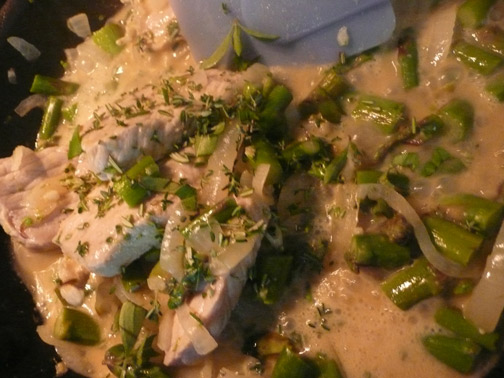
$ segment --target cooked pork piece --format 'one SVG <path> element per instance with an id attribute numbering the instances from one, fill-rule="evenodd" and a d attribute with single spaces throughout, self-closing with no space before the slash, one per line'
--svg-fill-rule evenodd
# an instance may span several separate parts
<path id="1" fill-rule="evenodd" d="M 66 150 L 59 147 L 49 147 L 39 152 L 35 152 L 23 146 L 18 146 L 12 156 L 0 160 L 0 222 L 6 232 L 18 241 L 30 248 L 37 249 L 47 249 L 53 247 L 52 239 L 56 235 L 60 222 L 65 216 L 62 211 L 76 200 L 76 195 L 64 188 L 62 180 L 65 168 L 68 163 Z"/>
<path id="2" fill-rule="evenodd" d="M 142 155 L 149 155 L 158 160 L 171 152 L 188 136 L 194 133 L 195 125 L 191 122 L 183 122 L 182 115 L 190 113 L 197 116 L 205 111 L 205 101 L 201 101 L 200 97 L 218 99 L 228 102 L 235 98 L 245 82 L 243 78 L 235 74 L 221 71 L 214 71 L 200 72 L 183 80 L 195 82 L 189 86 L 195 90 L 188 90 L 187 85 L 179 90 L 166 82 L 159 87 L 151 86 L 125 94 L 117 101 L 95 112 L 94 118 L 82 131 L 82 147 L 84 152 L 79 159 L 77 174 L 81 175 L 91 171 L 95 173 L 103 180 L 111 177 L 104 171 L 110 164 L 110 158 L 122 168 L 127 169 Z"/>
<path id="3" fill-rule="evenodd" d="M 236 305 L 246 282 L 248 269 L 254 265 L 262 239 L 262 235 L 253 235 L 250 240 L 250 251 L 233 267 L 222 274 L 218 275 L 214 283 L 208 285 L 203 292 L 193 297 L 187 304 L 188 312 L 201 321 L 203 325 L 213 338 L 217 338 L 226 326 L 232 311 Z M 189 316 L 186 310 L 182 311 L 177 309 L 174 314 L 169 312 L 164 315 L 165 319 L 161 320 L 158 338 L 158 347 L 165 352 L 164 364 L 168 366 L 175 365 L 188 365 L 193 363 L 202 356 L 194 345 L 189 334 L 192 332 L 186 328 L 187 320 L 180 318 Z M 258 196 L 254 195 L 253 197 L 238 199 L 238 204 L 244 208 L 252 219 L 257 222 L 262 220 L 267 224 L 269 217 L 267 207 Z"/>

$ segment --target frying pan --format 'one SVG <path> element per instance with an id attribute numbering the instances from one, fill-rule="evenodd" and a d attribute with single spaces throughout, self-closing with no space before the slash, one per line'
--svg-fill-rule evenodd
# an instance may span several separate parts
<path id="1" fill-rule="evenodd" d="M 88 15 L 92 30 L 98 29 L 121 5 L 118 0 L 36 0 L 31 3 L 27 0 L 0 0 L 0 158 L 10 156 L 17 145 L 33 147 L 42 112 L 37 108 L 21 119 L 12 111 L 20 101 L 28 95 L 33 76 L 37 73 L 58 77 L 64 72 L 59 62 L 65 58 L 63 49 L 77 45 L 81 40 L 66 28 L 66 18 L 84 11 Z M 9 377 L 25 378 L 34 377 L 43 378 L 55 376 L 55 361 L 59 360 L 54 348 L 42 342 L 36 333 L 36 327 L 42 320 L 35 308 L 31 295 L 17 276 L 12 263 L 9 237 L 0 229 L 0 377 Z M 12 35 L 19 36 L 33 44 L 42 52 L 40 58 L 33 62 L 28 62 L 6 42 L 6 38 Z M 488 378 L 504 377 L 504 357 L 488 376 Z M 15 69 L 17 84 L 10 84 L 7 78 L 7 71 L 11 68 Z M 62 377 L 69 378 L 81 377 L 77 374 L 69 372 Z"/>

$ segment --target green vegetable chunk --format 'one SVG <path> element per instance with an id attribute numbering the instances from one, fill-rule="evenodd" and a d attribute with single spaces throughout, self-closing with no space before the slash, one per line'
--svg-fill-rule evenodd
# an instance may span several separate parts
<path id="1" fill-rule="evenodd" d="M 68 159 L 71 159 L 75 157 L 80 155 L 83 151 L 81 144 L 80 128 L 77 126 L 74 130 L 72 137 L 69 143 L 68 155 Z"/>
<path id="2" fill-rule="evenodd" d="M 132 350 L 135 344 L 147 313 L 147 310 L 129 301 L 125 301 L 122 305 L 119 316 L 119 328 L 125 352 L 128 353 Z"/>
<path id="3" fill-rule="evenodd" d="M 373 234 L 361 234 L 353 236 L 349 252 L 345 256 L 346 259 L 350 266 L 375 266 L 389 269 L 399 267 L 404 265 L 410 261 L 410 253 L 409 249 L 391 241 L 385 235 Z"/>
<path id="4" fill-rule="evenodd" d="M 94 32 L 92 36 L 93 42 L 103 50 L 111 55 L 116 55 L 122 51 L 123 47 L 117 44 L 117 40 L 124 36 L 124 31 L 120 25 L 113 23 L 108 23 L 100 29 Z"/>
<path id="5" fill-rule="evenodd" d="M 461 211 L 462 219 L 470 228 L 486 235 L 490 235 L 498 229 L 502 221 L 504 214 L 504 205 L 498 202 L 470 194 L 455 194 L 457 195 L 447 196 L 441 199 L 440 204 L 444 207 Z"/>
<path id="6" fill-rule="evenodd" d="M 114 183 L 114 189 L 118 194 L 130 207 L 134 207 L 142 203 L 144 199 L 148 196 L 148 190 L 140 185 L 137 181 L 131 179 L 126 176 L 122 176 L 118 181 Z"/>
<path id="7" fill-rule="evenodd" d="M 495 54 L 503 58 L 504 58 L 504 31 L 496 26 L 487 26 L 477 30 L 474 34 L 475 38 L 478 43 L 478 45 L 485 49 L 490 51 Z"/>
<path id="8" fill-rule="evenodd" d="M 55 96 L 62 95 L 70 95 L 75 93 L 79 89 L 79 84 L 62 80 L 55 78 L 37 74 L 35 76 L 30 89 L 30 93 L 36 93 Z"/>
<path id="9" fill-rule="evenodd" d="M 249 158 L 252 168 L 256 169 L 259 165 L 264 164 L 268 164 L 270 167 L 266 181 L 266 184 L 270 185 L 278 183 L 281 179 L 283 175 L 283 169 L 279 161 L 277 154 L 272 146 L 266 140 L 262 139 L 258 139 L 253 142 L 254 156 Z"/>
<path id="10" fill-rule="evenodd" d="M 503 62 L 502 58 L 477 46 L 461 40 L 453 44 L 452 48 L 452 52 L 459 61 L 469 68 L 483 75 L 489 75 L 495 71 Z"/>
<path id="11" fill-rule="evenodd" d="M 47 101 L 38 135 L 41 140 L 47 140 L 51 138 L 55 132 L 59 123 L 61 116 L 61 111 L 63 102 L 60 98 L 56 97 L 50 96 Z"/>
<path id="12" fill-rule="evenodd" d="M 404 89 L 408 90 L 418 86 L 419 85 L 418 62 L 418 54 L 416 41 L 412 32 L 409 28 L 403 34 L 399 40 L 398 45 L 398 61 Z"/>
<path id="13" fill-rule="evenodd" d="M 441 284 L 435 272 L 430 266 L 425 258 L 419 258 L 413 264 L 394 273 L 381 283 L 381 287 L 384 292 L 392 301 L 396 305 L 402 310 L 406 310 L 422 300 L 430 297 L 439 294 L 442 288 Z"/>
<path id="14" fill-rule="evenodd" d="M 445 328 L 453 332 L 458 336 L 470 339 L 490 351 L 496 351 L 496 344 L 499 338 L 499 334 L 495 332 L 489 333 L 481 333 L 473 323 L 465 319 L 461 312 L 457 310 L 445 307 L 438 309 L 435 315 L 436 322 Z"/>
<path id="15" fill-rule="evenodd" d="M 462 373 L 468 373 L 472 371 L 477 357 L 481 350 L 479 346 L 471 340 L 457 337 L 453 337 L 439 334 L 425 336 L 422 341 L 426 349 L 436 358 L 447 365 Z"/>
<path id="16" fill-rule="evenodd" d="M 275 255 L 269 254 L 259 258 L 257 264 L 258 280 L 261 284 L 259 288 L 259 296 L 265 304 L 272 304 L 278 301 L 287 288 L 287 284 L 291 271 L 293 263 L 293 255 Z"/>
<path id="17" fill-rule="evenodd" d="M 424 222 L 430 234 L 432 240 L 437 249 L 445 256 L 451 260 L 465 266 L 470 262 L 483 243 L 484 238 L 480 235 L 472 233 L 464 228 L 454 223 L 436 216 L 428 216 L 424 218 Z"/>
<path id="18" fill-rule="evenodd" d="M 272 378 L 315 378 L 317 374 L 316 375 L 316 371 L 311 364 L 303 359 L 289 348 L 285 348 L 280 354 L 272 372 Z"/>
<path id="19" fill-rule="evenodd" d="M 472 105 L 468 101 L 459 99 L 453 99 L 441 108 L 438 113 L 439 116 L 448 129 L 448 134 L 455 143 L 466 139 L 472 131 L 474 123 L 474 110 Z"/>
<path id="20" fill-rule="evenodd" d="M 404 118 L 404 105 L 395 101 L 379 97 L 367 95 L 361 96 L 356 106 L 352 112 L 352 117 L 359 120 L 370 121 L 377 125 L 386 134 L 392 134 L 396 129 L 399 123 Z"/>
<path id="21" fill-rule="evenodd" d="M 318 355 L 315 361 L 319 371 L 318 378 L 343 378 L 344 376 L 340 368 L 335 360 L 327 358 L 321 355 Z"/>
<path id="22" fill-rule="evenodd" d="M 54 326 L 53 335 L 58 339 L 63 340 L 82 345 L 97 345 L 100 341 L 100 330 L 98 325 L 91 316 L 79 310 L 67 307 L 64 307 L 57 318 Z"/>
<path id="23" fill-rule="evenodd" d="M 484 22 L 490 9 L 494 4 L 496 0 L 466 0 L 459 8 L 457 11 L 457 19 L 463 27 L 472 29 L 480 27 Z"/>

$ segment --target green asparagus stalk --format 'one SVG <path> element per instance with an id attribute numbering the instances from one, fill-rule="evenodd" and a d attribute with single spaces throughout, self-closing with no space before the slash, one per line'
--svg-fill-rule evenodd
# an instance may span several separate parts
<path id="1" fill-rule="evenodd" d="M 39 131 L 39 138 L 43 140 L 47 140 L 52 137 L 55 132 L 60 120 L 61 116 L 61 111 L 63 102 L 59 97 L 49 96 L 44 112 L 41 124 Z"/>
<path id="2" fill-rule="evenodd" d="M 463 40 L 459 40 L 452 45 L 452 52 L 459 61 L 469 68 L 483 75 L 489 75 L 495 71 L 503 62 L 502 58 L 475 45 L 469 43 Z"/>
<path id="3" fill-rule="evenodd" d="M 332 183 L 337 181 L 339 177 L 341 172 L 345 166 L 347 161 L 348 151 L 348 147 L 342 151 L 327 165 L 323 180 L 324 184 Z"/>
<path id="4" fill-rule="evenodd" d="M 269 255 L 259 257 L 257 264 L 257 273 L 259 278 L 260 286 L 258 292 L 260 299 L 266 304 L 272 304 L 278 301 L 287 288 L 287 283 L 290 276 L 293 263 L 293 255 L 287 255 L 267 254 Z"/>
<path id="5" fill-rule="evenodd" d="M 287 126 L 284 113 L 293 98 L 292 94 L 288 88 L 282 85 L 274 86 L 266 98 L 264 109 L 260 112 L 258 125 L 261 132 L 265 135 L 272 139 L 277 140 L 281 139 L 285 134 Z"/>
<path id="6" fill-rule="evenodd" d="M 457 210 L 461 212 L 461 220 L 465 222 L 470 228 L 487 235 L 489 235 L 495 232 L 501 224 L 504 213 L 504 205 L 495 201 L 469 194 L 455 194 L 457 195 L 447 196 L 441 199 L 440 204 L 444 207 Z"/>
<path id="7" fill-rule="evenodd" d="M 443 120 L 437 115 L 430 115 L 420 121 L 416 125 L 414 134 L 407 142 L 410 144 L 416 145 L 420 145 L 442 134 L 445 128 Z"/>
<path id="8" fill-rule="evenodd" d="M 463 27 L 472 29 L 480 27 L 484 22 L 490 9 L 494 4 L 496 0 L 466 0 L 459 8 L 457 12 L 457 19 Z"/>
<path id="9" fill-rule="evenodd" d="M 72 137 L 69 143 L 68 155 L 68 159 L 71 159 L 75 157 L 80 155 L 83 151 L 81 144 L 80 128 L 77 126 L 74 131 L 72 135 Z"/>
<path id="10" fill-rule="evenodd" d="M 439 117 L 447 128 L 447 131 L 449 135 L 454 142 L 458 142 L 466 139 L 472 131 L 474 122 L 474 110 L 472 105 L 468 101 L 460 99 L 453 99 L 442 107 L 438 112 Z"/>
<path id="11" fill-rule="evenodd" d="M 355 180 L 357 184 L 359 184 L 378 183 L 378 182 L 380 178 L 383 174 L 383 172 L 375 170 L 360 170 L 356 172 Z"/>
<path id="12" fill-rule="evenodd" d="M 428 216 L 424 218 L 424 222 L 431 236 L 432 241 L 438 250 L 445 256 L 451 260 L 465 266 L 470 262 L 482 245 L 484 238 L 480 235 L 472 233 L 464 228 L 454 223 L 436 216 Z"/>
<path id="13" fill-rule="evenodd" d="M 396 268 L 404 265 L 410 261 L 410 250 L 407 248 L 391 241 L 385 235 L 375 234 L 361 234 L 352 236 L 350 249 L 345 255 L 345 259 L 353 270 L 358 270 L 358 266 L 373 266 L 387 268 L 387 269 Z"/>
<path id="14" fill-rule="evenodd" d="M 100 29 L 94 32 L 92 36 L 93 42 L 103 50 L 111 55 L 116 55 L 122 51 L 123 47 L 117 44 L 117 40 L 124 36 L 124 31 L 119 24 L 112 23 L 108 23 Z"/>
<path id="15" fill-rule="evenodd" d="M 392 134 L 396 129 L 399 122 L 404 118 L 404 105 L 400 103 L 387 99 L 379 97 L 367 95 L 364 95 L 360 97 L 356 106 L 352 112 L 352 117 L 359 120 L 370 121 L 377 125 L 386 134 Z"/>
<path id="16" fill-rule="evenodd" d="M 499 102 L 504 102 L 504 76 L 497 76 L 499 77 L 492 78 L 490 82 L 485 86 L 485 91 L 488 93 Z"/>
<path id="17" fill-rule="evenodd" d="M 407 29 L 403 34 L 399 40 L 398 45 L 398 61 L 404 89 L 408 90 L 418 86 L 419 85 L 418 62 L 418 54 L 416 42 L 411 30 Z"/>
<path id="18" fill-rule="evenodd" d="M 272 185 L 278 183 L 281 179 L 283 175 L 283 169 L 278 159 L 277 154 L 272 146 L 265 140 L 261 138 L 253 141 L 252 145 L 254 149 L 254 156 L 249 156 L 249 161 L 252 167 L 252 168 L 256 169 L 260 164 L 268 164 L 270 167 L 266 181 L 266 184 Z"/>
<path id="19" fill-rule="evenodd" d="M 285 348 L 280 354 L 272 372 L 272 378 L 305 378 L 314 376 L 316 374 L 312 374 L 313 370 L 313 366 L 291 350 L 290 348 Z"/>
<path id="20" fill-rule="evenodd" d="M 322 142 L 317 138 L 311 138 L 304 141 L 296 141 L 290 144 L 283 150 L 282 155 L 285 160 L 289 162 L 294 162 L 312 158 L 318 154 L 319 154 L 322 149 Z"/>
<path id="21" fill-rule="evenodd" d="M 422 300 L 431 297 L 440 293 L 442 286 L 440 280 L 435 272 L 430 266 L 425 258 L 419 258 L 413 264 L 394 273 L 381 283 L 381 287 L 385 294 L 390 298 L 392 302 L 402 310 L 406 310 Z"/>
<path id="22" fill-rule="evenodd" d="M 422 341 L 428 352 L 442 362 L 458 371 L 462 373 L 468 373 L 472 371 L 477 357 L 481 350 L 480 346 L 468 339 L 437 334 L 424 337 Z"/>
<path id="23" fill-rule="evenodd" d="M 435 319 L 438 324 L 451 331 L 458 336 L 470 339 L 481 346 L 490 351 L 496 351 L 496 344 L 499 338 L 499 334 L 495 332 L 487 333 L 481 333 L 473 323 L 465 319 L 461 312 L 457 310 L 445 307 L 438 309 L 435 315 Z"/>
<path id="24" fill-rule="evenodd" d="M 70 95 L 75 93 L 79 89 L 79 84 L 67 81 L 38 74 L 35 76 L 30 89 L 30 93 L 36 93 L 54 96 L 63 95 Z"/>
<path id="25" fill-rule="evenodd" d="M 474 32 L 474 36 L 477 42 L 481 47 L 490 51 L 499 56 L 504 58 L 504 31 L 496 26 L 486 26 Z"/>

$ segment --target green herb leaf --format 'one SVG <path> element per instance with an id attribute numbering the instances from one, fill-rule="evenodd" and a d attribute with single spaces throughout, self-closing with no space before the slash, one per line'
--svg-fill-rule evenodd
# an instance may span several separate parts
<path id="1" fill-rule="evenodd" d="M 418 154 L 416 153 L 408 152 L 404 152 L 400 154 L 393 157 L 392 164 L 395 166 L 399 166 L 407 168 L 409 168 L 413 171 L 415 171 L 417 167 L 418 167 L 420 163 Z"/>
<path id="2" fill-rule="evenodd" d="M 81 137 L 79 131 L 80 128 L 77 126 L 74 131 L 72 135 L 72 137 L 69 143 L 68 158 L 69 160 L 81 154 L 83 151 L 81 144 Z"/>
<path id="3" fill-rule="evenodd" d="M 240 57 L 242 53 L 243 49 L 243 47 L 241 39 L 241 30 L 237 23 L 234 23 L 232 29 L 233 37 L 232 35 L 233 49 L 234 51 L 237 56 Z"/>
<path id="4" fill-rule="evenodd" d="M 211 56 L 201 62 L 200 69 L 207 69 L 211 68 L 215 66 L 223 59 L 231 44 L 232 37 L 234 28 L 233 27 L 227 35 L 226 35 L 224 39 Z"/>
<path id="5" fill-rule="evenodd" d="M 121 307 L 119 318 L 119 325 L 121 337 L 123 343 L 124 349 L 127 354 L 133 349 L 145 318 L 147 314 L 147 310 L 131 302 L 127 301 Z"/>
<path id="6" fill-rule="evenodd" d="M 247 34 L 252 37 L 260 40 L 263 41 L 269 42 L 274 41 L 280 38 L 280 36 L 271 34 L 264 33 L 250 29 L 240 24 L 237 25 Z"/>
<path id="7" fill-rule="evenodd" d="M 443 148 L 437 147 L 433 152 L 431 159 L 424 165 L 421 172 L 422 176 L 427 177 L 432 175 L 437 172 L 454 174 L 459 172 L 466 168 L 461 160 L 453 156 L 447 151 Z"/>

